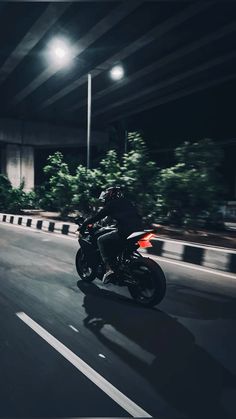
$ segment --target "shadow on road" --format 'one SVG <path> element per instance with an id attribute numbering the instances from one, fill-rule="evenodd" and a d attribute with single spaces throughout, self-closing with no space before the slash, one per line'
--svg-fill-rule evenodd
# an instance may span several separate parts
<path id="1" fill-rule="evenodd" d="M 219 296 L 219 294 L 211 292 L 197 290 L 194 288 L 184 285 L 174 283 L 174 284 L 168 283 L 167 299 L 165 301 L 165 307 L 171 314 L 195 319 L 202 319 L 206 320 L 217 319 L 226 319 L 231 320 L 236 319 L 236 299 L 228 296 Z"/>
<path id="2" fill-rule="evenodd" d="M 231 387 L 236 388 L 236 378 L 207 352 L 195 343 L 194 336 L 179 322 L 162 311 L 154 309 L 145 309 L 138 306 L 128 299 L 110 291 L 101 289 L 93 284 L 85 284 L 80 280 L 77 285 L 85 295 L 84 300 L 84 306 L 87 316 L 84 320 L 85 326 L 91 330 L 99 340 L 131 367 L 149 381 L 159 395 L 172 407 L 178 410 L 183 418 L 225 419 L 236 417 L 228 413 L 234 408 L 227 399 L 228 407 L 226 412 L 221 400 L 224 390 Z M 102 329 L 105 324 L 111 325 L 118 331 L 147 351 L 155 357 L 151 365 L 139 359 L 127 349 L 108 338 L 102 333 Z"/>

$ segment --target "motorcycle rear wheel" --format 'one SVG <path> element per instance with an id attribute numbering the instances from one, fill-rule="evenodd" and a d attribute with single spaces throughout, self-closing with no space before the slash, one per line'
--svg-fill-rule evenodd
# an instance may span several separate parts
<path id="1" fill-rule="evenodd" d="M 144 306 L 148 307 L 152 307 L 160 303 L 163 299 L 165 295 L 166 291 L 166 279 L 164 274 L 160 266 L 150 258 L 145 258 L 143 257 L 138 259 L 132 264 L 130 268 L 130 272 L 133 278 L 137 281 L 137 285 L 129 285 L 128 288 L 131 295 L 135 301 Z"/>
<path id="2" fill-rule="evenodd" d="M 87 261 L 81 248 L 77 251 L 75 262 L 77 272 L 81 279 L 86 282 L 92 282 L 96 277 L 96 270 L 93 266 L 89 266 L 88 261 Z"/>

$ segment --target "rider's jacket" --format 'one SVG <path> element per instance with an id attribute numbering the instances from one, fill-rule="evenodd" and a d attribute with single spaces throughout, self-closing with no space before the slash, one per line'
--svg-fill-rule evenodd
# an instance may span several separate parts
<path id="1" fill-rule="evenodd" d="M 82 226 L 82 231 L 89 223 L 94 223 L 108 216 L 115 220 L 117 228 L 121 236 L 126 237 L 132 233 L 136 231 L 143 231 L 143 225 L 142 220 L 133 204 L 126 198 L 121 198 L 119 199 L 114 199 L 107 202 L 102 209 L 97 212 L 94 216 L 87 218 L 84 222 Z"/>

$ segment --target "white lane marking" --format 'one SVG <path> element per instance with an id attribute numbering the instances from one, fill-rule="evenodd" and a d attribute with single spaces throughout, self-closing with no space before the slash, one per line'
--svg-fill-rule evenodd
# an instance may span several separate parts
<path id="1" fill-rule="evenodd" d="M 204 244 L 196 243 L 189 241 L 184 241 L 176 239 L 164 238 L 159 237 L 153 240 L 157 241 L 161 241 L 168 242 L 176 244 L 177 243 L 185 245 L 188 245 L 192 247 L 196 247 L 203 248 L 207 250 L 211 250 L 224 252 L 224 251 L 228 253 L 236 253 L 236 251 L 233 249 L 227 248 L 227 249 L 223 247 L 217 246 L 208 245 Z"/>
<path id="2" fill-rule="evenodd" d="M 100 353 L 98 356 L 104 359 L 106 358 L 105 355 L 104 355 Z"/>
<path id="3" fill-rule="evenodd" d="M 78 333 L 79 332 L 73 325 L 69 325 L 70 328 L 74 331 Z"/>
<path id="4" fill-rule="evenodd" d="M 66 359 L 73 365 L 83 374 L 96 385 L 113 400 L 133 417 L 153 417 L 145 411 L 126 396 L 115 387 L 103 377 L 93 369 L 80 358 L 75 354 L 68 348 L 23 312 L 19 312 L 15 314 L 26 324 L 55 349 Z"/>
<path id="5" fill-rule="evenodd" d="M 203 267 L 197 266 L 192 266 L 186 262 L 178 262 L 161 257 L 149 254 L 149 256 L 150 258 L 165 262 L 166 263 L 168 263 L 178 265 L 182 267 L 194 270 L 198 270 L 212 274 L 230 278 L 236 280 L 236 275 L 231 275 L 226 272 L 220 272 L 213 269 L 208 269 Z"/>

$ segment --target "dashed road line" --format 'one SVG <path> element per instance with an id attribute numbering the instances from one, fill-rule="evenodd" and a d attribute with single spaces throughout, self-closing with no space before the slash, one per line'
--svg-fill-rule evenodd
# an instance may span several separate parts
<path id="1" fill-rule="evenodd" d="M 28 315 L 23 312 L 19 312 L 15 314 L 20 319 L 50 345 L 91 381 L 96 385 L 114 401 L 122 408 L 127 412 L 133 417 L 141 418 L 146 417 L 153 417 L 121 392 L 102 376 L 93 369 L 86 363 L 63 344 L 32 319 Z"/>
<path id="2" fill-rule="evenodd" d="M 79 332 L 73 325 L 69 325 L 70 328 L 74 331 L 78 333 Z"/>

